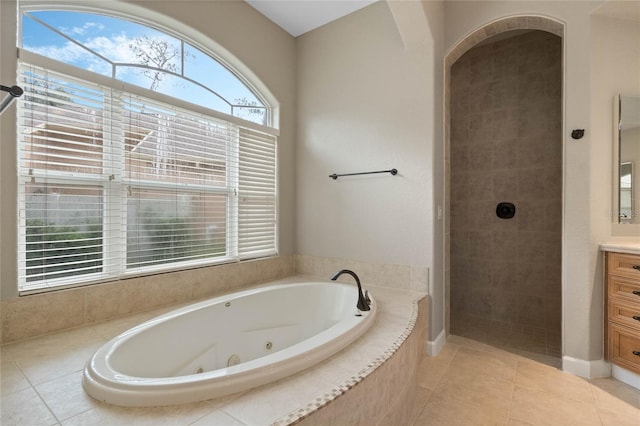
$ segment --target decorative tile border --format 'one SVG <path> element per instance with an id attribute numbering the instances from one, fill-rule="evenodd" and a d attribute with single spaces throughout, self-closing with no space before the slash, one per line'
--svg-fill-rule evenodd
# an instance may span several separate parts
<path id="1" fill-rule="evenodd" d="M 461 41 L 452 48 L 445 58 L 445 67 L 448 68 L 460 58 L 465 53 L 479 43 L 497 34 L 509 31 L 522 29 L 539 30 L 552 33 L 561 37 L 564 35 L 564 25 L 560 22 L 545 16 L 530 15 L 528 16 L 516 16 L 498 19 L 483 26 L 464 37 Z"/>
<path id="2" fill-rule="evenodd" d="M 419 304 L 423 299 L 426 303 L 426 296 L 416 296 L 411 299 L 412 309 L 410 318 L 402 333 L 377 357 L 364 368 L 331 390 L 317 397 L 311 402 L 304 406 L 275 421 L 271 426 L 284 426 L 297 424 L 309 418 L 321 408 L 330 409 L 330 404 L 351 390 L 393 357 L 412 334 L 417 322 L 419 311 Z"/>

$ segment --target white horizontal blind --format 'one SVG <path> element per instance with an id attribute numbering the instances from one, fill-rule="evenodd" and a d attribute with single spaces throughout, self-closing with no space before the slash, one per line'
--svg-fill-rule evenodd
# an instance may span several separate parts
<path id="1" fill-rule="evenodd" d="M 109 155 L 104 136 L 106 130 L 105 115 L 112 102 L 110 90 L 103 90 L 89 83 L 31 66 L 20 65 L 21 84 L 25 92 L 18 105 L 19 241 L 18 253 L 19 263 L 19 281 L 21 290 L 62 285 L 75 280 L 79 275 L 93 280 L 105 278 L 109 263 L 118 261 L 109 256 L 120 256 L 118 248 L 106 249 L 105 233 L 117 218 L 110 218 L 106 213 L 109 207 L 110 189 L 109 175 L 111 170 L 120 166 Z"/>
<path id="2" fill-rule="evenodd" d="M 275 136 L 251 129 L 240 127 L 239 132 L 239 233 L 238 251 L 241 258 L 252 258 L 277 254 L 276 233 L 277 226 L 276 213 L 276 155 L 277 149 Z"/>
<path id="3" fill-rule="evenodd" d="M 128 96 L 125 102 L 125 158 L 127 269 L 131 270 L 156 265 L 189 261 L 206 258 L 232 256 L 236 245 L 236 233 L 227 229 L 227 214 L 235 216 L 236 212 L 227 208 L 235 185 L 233 177 L 238 158 L 230 156 L 230 146 L 236 143 L 234 126 L 219 120 L 137 96 Z"/>
<path id="4" fill-rule="evenodd" d="M 142 273 L 186 267 L 215 261 L 264 256 L 276 253 L 276 136 L 216 118 L 89 82 L 31 65 L 21 63 L 19 71 L 25 94 L 18 102 L 19 244 L 19 290 L 26 291 L 98 281 L 134 272 Z"/>

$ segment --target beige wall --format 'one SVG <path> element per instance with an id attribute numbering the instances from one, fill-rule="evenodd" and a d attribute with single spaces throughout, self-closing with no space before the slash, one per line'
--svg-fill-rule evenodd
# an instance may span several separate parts
<path id="1" fill-rule="evenodd" d="M 297 254 L 333 258 L 380 264 L 392 264 L 434 269 L 434 229 L 438 222 L 435 216 L 434 179 L 442 174 L 434 172 L 434 148 L 441 143 L 441 83 L 440 39 L 438 31 L 424 35 L 431 38 L 406 49 L 388 3 L 382 1 L 299 37 L 297 41 L 298 67 L 298 136 L 296 157 L 297 201 Z M 386 174 L 329 179 L 329 174 L 381 170 L 398 168 L 398 176 Z M 430 333 L 442 331 L 442 302 L 431 311 Z M 417 12 L 428 14 L 440 14 L 436 20 L 441 24 L 441 11 L 433 4 Z M 403 36 L 414 39 L 414 34 L 407 30 Z"/>
<path id="2" fill-rule="evenodd" d="M 294 167 L 296 107 L 295 39 L 241 0 L 218 2 L 191 0 L 174 0 L 170 1 L 141 1 L 122 6 L 126 2 L 108 1 L 100 2 L 100 7 L 121 10 L 131 15 L 175 28 L 197 41 L 207 44 L 207 38 L 219 45 L 223 58 L 246 74 L 252 74 L 259 80 L 257 87 L 268 91 L 279 104 L 279 125 L 280 129 L 278 158 L 279 170 L 279 246 L 281 255 L 293 255 L 295 250 L 295 171 Z M 15 251 L 16 241 L 15 140 L 15 106 L 0 117 L 1 198 L 2 212 L 0 231 L 4 248 L 1 254 L 0 287 L 2 299 L 16 297 L 16 264 Z M 15 80 L 15 62 L 10 60 L 16 44 L 13 37 L 15 25 L 15 2 L 3 0 L 0 4 L 2 9 L 2 30 L 0 43 L 3 57 L 0 73 L 2 84 L 9 85 Z"/>
<path id="3" fill-rule="evenodd" d="M 614 187 L 613 178 L 613 144 L 618 142 L 615 137 L 613 112 L 615 95 L 640 96 L 640 23 L 596 15 L 591 18 L 592 31 L 591 36 L 592 102 L 592 114 L 593 138 L 601 142 L 594 156 L 594 161 L 604 163 L 608 161 L 609 171 L 597 177 L 593 184 L 603 196 L 610 196 L 609 191 Z M 609 223 L 603 223 L 600 235 L 615 235 L 640 237 L 640 226 L 616 225 L 611 213 L 614 208 L 611 203 L 594 208 L 597 215 L 610 218 Z"/>

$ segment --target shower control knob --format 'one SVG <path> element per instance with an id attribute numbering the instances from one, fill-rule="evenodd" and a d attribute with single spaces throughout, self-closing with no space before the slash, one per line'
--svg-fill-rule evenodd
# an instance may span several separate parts
<path id="1" fill-rule="evenodd" d="M 496 207 L 496 214 L 498 218 L 505 219 L 509 219 L 513 218 L 516 212 L 516 208 L 514 204 L 509 202 L 500 202 Z"/>

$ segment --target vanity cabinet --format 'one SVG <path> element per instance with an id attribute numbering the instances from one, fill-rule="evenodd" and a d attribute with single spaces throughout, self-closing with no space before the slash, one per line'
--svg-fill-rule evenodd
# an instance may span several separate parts
<path id="1" fill-rule="evenodd" d="M 611 252 L 606 252 L 606 320 L 605 333 L 606 339 L 605 354 L 610 362 L 639 374 L 640 372 L 640 255 Z"/>

